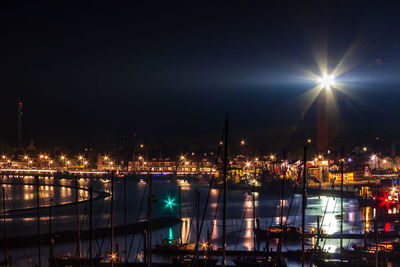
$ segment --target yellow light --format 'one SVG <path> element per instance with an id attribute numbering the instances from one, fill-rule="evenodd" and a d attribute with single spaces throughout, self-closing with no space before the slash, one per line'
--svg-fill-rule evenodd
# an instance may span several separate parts
<path id="1" fill-rule="evenodd" d="M 324 76 L 318 79 L 318 84 L 321 88 L 328 89 L 329 89 L 335 85 L 335 77 L 332 75 L 322 75 Z"/>
<path id="2" fill-rule="evenodd" d="M 110 256 L 111 260 L 114 261 L 116 260 L 117 256 L 117 254 L 115 253 L 111 253 Z"/>
<path id="3" fill-rule="evenodd" d="M 180 159 L 183 160 L 186 158 L 183 156 L 181 156 Z"/>
<path id="4" fill-rule="evenodd" d="M 245 140 L 241 140 L 241 145 L 245 145 Z"/>

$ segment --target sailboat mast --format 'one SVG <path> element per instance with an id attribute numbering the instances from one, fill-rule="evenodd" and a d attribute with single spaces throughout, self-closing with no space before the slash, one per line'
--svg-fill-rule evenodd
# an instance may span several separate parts
<path id="1" fill-rule="evenodd" d="M 48 231 L 49 235 L 49 254 L 50 266 L 56 266 L 54 254 L 54 246 L 52 234 L 52 205 L 53 199 L 50 199 L 49 208 L 49 227 Z"/>
<path id="2" fill-rule="evenodd" d="M 179 186 L 179 198 L 178 196 L 179 200 L 178 199 L 179 203 L 179 213 L 180 229 L 180 242 L 182 243 L 183 236 L 182 235 L 182 216 L 181 201 L 181 186 Z"/>
<path id="3" fill-rule="evenodd" d="M 306 201 L 306 171 L 307 151 L 307 147 L 305 144 L 304 149 L 303 169 L 303 178 L 302 197 L 302 267 L 306 266 L 305 265 L 305 221 Z"/>
<path id="4" fill-rule="evenodd" d="M 284 230 L 283 229 L 284 224 L 283 222 L 284 204 L 284 194 L 285 180 L 286 170 L 283 174 L 282 180 L 281 195 L 281 199 L 280 216 L 280 221 L 281 233 L 279 242 L 279 246 L 278 253 L 281 253 L 282 243 L 283 234 Z"/>
<path id="5" fill-rule="evenodd" d="M 227 183 L 227 170 L 228 150 L 228 133 L 229 119 L 227 115 L 225 122 L 225 130 L 224 151 L 224 168 L 223 173 L 224 171 L 223 182 L 223 245 L 222 249 L 223 251 L 223 257 L 222 266 L 224 267 L 226 264 L 226 203 Z"/>
<path id="6" fill-rule="evenodd" d="M 196 187 L 196 246 L 198 247 L 199 241 L 200 235 L 199 237 L 200 231 L 200 193 Z"/>
<path id="7" fill-rule="evenodd" d="M 75 180 L 75 195 L 76 207 L 77 233 L 77 255 L 78 259 L 81 259 L 81 239 L 80 222 L 79 203 L 79 184 L 78 177 L 76 177 Z"/>
<path id="8" fill-rule="evenodd" d="M 6 220 L 6 206 L 5 193 L 5 189 L 6 188 L 2 187 L 2 197 L 3 215 L 3 236 L 4 244 L 5 262 L 6 260 L 8 264 L 8 259 L 7 242 L 7 237 Z"/>
<path id="9" fill-rule="evenodd" d="M 375 235 L 375 266 L 378 267 L 379 265 L 378 247 L 379 241 L 379 237 L 378 220 L 378 206 L 379 208 L 378 200 L 379 202 L 378 194 L 381 192 L 379 191 L 381 190 L 377 189 L 376 197 L 375 210 L 374 231 Z"/>
<path id="10" fill-rule="evenodd" d="M 341 151 L 341 160 L 340 158 L 341 164 L 341 183 L 340 188 L 341 206 L 341 213 L 340 220 L 341 218 L 340 231 L 340 252 L 342 252 L 343 248 L 343 191 L 344 169 L 343 171 L 344 165 L 344 150 L 342 146 Z"/>
<path id="11" fill-rule="evenodd" d="M 90 196 L 89 205 L 89 230 L 90 234 L 89 245 L 89 253 L 90 267 L 94 266 L 93 265 L 93 257 L 92 253 L 93 241 L 93 189 L 91 186 L 89 189 L 89 198 Z"/>
<path id="12" fill-rule="evenodd" d="M 149 177 L 149 188 L 148 207 L 148 267 L 151 267 L 152 265 L 152 250 L 151 252 L 152 244 L 152 178 L 150 174 Z"/>
<path id="13" fill-rule="evenodd" d="M 41 267 L 41 248 L 40 241 L 41 243 L 40 232 L 40 195 L 39 180 L 39 176 L 35 176 L 36 184 L 36 193 L 37 211 L 37 225 L 38 251 L 38 266 Z"/>
<path id="14" fill-rule="evenodd" d="M 110 250 L 111 260 L 111 266 L 113 266 L 114 260 L 114 220 L 114 177 L 115 171 L 112 171 L 111 174 L 111 237 L 110 242 L 111 246 Z"/>
<path id="15" fill-rule="evenodd" d="M 126 251 L 128 250 L 127 245 L 127 175 L 125 175 L 124 178 L 124 238 L 125 258 L 125 262 L 129 261 L 128 260 L 127 255 L 128 252 Z"/>
<path id="16" fill-rule="evenodd" d="M 256 239 L 255 232 L 256 224 L 255 219 L 256 221 L 255 206 L 255 186 L 253 182 L 252 191 L 252 201 L 253 213 L 252 211 L 253 217 L 253 247 L 253 251 L 256 251 Z"/>

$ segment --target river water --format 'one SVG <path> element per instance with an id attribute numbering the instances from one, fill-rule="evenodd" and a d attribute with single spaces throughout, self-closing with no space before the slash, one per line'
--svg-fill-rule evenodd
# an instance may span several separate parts
<path id="1" fill-rule="evenodd" d="M 196 189 L 200 192 L 200 216 L 203 216 L 208 189 L 207 184 L 196 184 L 183 181 L 163 181 L 154 177 L 152 186 L 154 198 L 153 203 L 153 218 L 165 216 L 179 216 L 178 193 L 181 186 L 182 235 L 183 241 L 195 242 Z M 36 194 L 35 179 L 31 177 L 22 178 L 4 179 L 4 185 L 6 196 L 6 207 L 8 211 L 7 224 L 7 236 L 36 234 L 37 229 L 36 208 Z M 64 205 L 74 202 L 76 198 L 74 185 L 73 181 L 63 179 L 59 180 L 51 178 L 40 178 L 40 206 L 47 206 L 52 204 L 52 231 L 77 230 L 76 205 Z M 253 250 L 253 233 L 252 229 L 253 205 L 250 192 L 236 190 L 228 191 L 227 204 L 227 249 Z M 318 216 L 322 217 L 325 213 L 322 226 L 323 231 L 332 234 L 340 231 L 340 199 L 326 196 L 315 197 L 309 196 L 307 202 L 306 219 L 307 229 L 316 228 Z M 282 204 L 286 215 L 292 196 L 288 193 L 282 202 L 278 194 L 254 193 L 256 217 L 260 217 L 260 227 L 280 224 L 279 210 Z M 206 241 L 207 229 L 211 232 L 212 245 L 216 248 L 221 247 L 222 240 L 222 197 L 219 198 L 219 189 L 211 189 L 200 242 Z M 127 223 L 133 223 L 137 221 L 137 216 L 141 222 L 146 219 L 147 201 L 144 202 L 140 214 L 139 209 L 145 189 L 145 201 L 148 194 L 145 182 L 138 182 L 132 179 L 127 181 Z M 357 200 L 351 199 L 344 199 L 344 233 L 359 233 L 365 228 L 364 221 L 370 228 L 369 221 L 373 215 L 373 211 L 369 209 L 358 209 Z M 110 210 L 111 204 L 110 197 L 103 197 L 94 201 L 94 227 L 109 227 Z M 37 261 L 38 257 L 37 247 L 11 249 L 14 266 L 24 266 L 28 265 L 27 257 Z M 115 225 L 123 224 L 124 220 L 123 211 L 123 181 L 117 180 L 114 185 L 115 199 L 114 203 L 115 219 Z M 129 261 L 142 260 L 141 233 L 137 233 L 134 239 L 128 235 Z M 106 180 L 91 180 L 79 179 L 79 185 L 83 188 L 93 187 L 95 198 L 100 191 L 111 192 L 110 181 Z M 292 208 L 287 219 L 287 224 L 301 225 L 301 195 L 294 195 Z M 180 228 L 178 224 L 173 226 L 153 231 L 153 246 L 165 238 L 179 236 Z M 76 244 L 56 244 L 55 249 L 56 254 L 75 254 Z M 82 229 L 88 229 L 88 202 L 82 202 L 80 206 Z M 101 240 L 95 240 L 94 251 L 110 251 L 110 243 L 108 237 Z M 319 243 L 327 250 L 331 252 L 336 251 L 339 245 L 339 240 L 327 240 Z M 41 232 L 47 232 L 49 228 L 49 220 L 48 211 L 41 210 Z M 300 248 L 300 242 L 294 241 L 284 241 L 283 250 Z M 116 236 L 121 256 L 124 256 L 124 236 Z M 46 266 L 49 253 L 49 248 L 42 247 L 42 262 Z M 171 258 L 164 256 L 154 255 L 154 262 L 169 262 Z M 89 193 L 85 190 L 79 190 L 79 201 L 89 199 Z M 344 245 L 349 247 L 354 243 L 362 241 L 350 240 L 344 240 Z M 87 254 L 88 242 L 82 242 L 83 255 Z M 300 266 L 301 262 L 289 262 L 288 266 Z M 276 247 L 278 241 L 272 241 L 270 247 Z M 261 243 L 260 249 L 266 246 Z M 228 263 L 232 262 L 228 257 Z M 168 200 L 172 201 L 169 206 Z M 16 211 L 10 210 L 23 209 Z"/>

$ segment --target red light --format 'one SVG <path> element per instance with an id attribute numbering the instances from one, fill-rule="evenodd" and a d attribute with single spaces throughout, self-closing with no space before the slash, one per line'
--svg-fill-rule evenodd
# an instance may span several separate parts
<path id="1" fill-rule="evenodd" d="M 389 197 L 385 194 L 384 193 L 383 197 L 378 197 L 378 199 L 382 202 L 378 205 L 381 207 L 386 206 L 386 208 L 389 208 L 389 206 L 391 202 L 388 198 Z"/>
<path id="2" fill-rule="evenodd" d="M 386 224 L 385 222 L 384 230 L 387 232 L 389 232 L 391 227 L 391 225 L 388 221 Z"/>
<path id="3" fill-rule="evenodd" d="M 21 100 L 18 104 L 21 108 L 23 104 Z"/>

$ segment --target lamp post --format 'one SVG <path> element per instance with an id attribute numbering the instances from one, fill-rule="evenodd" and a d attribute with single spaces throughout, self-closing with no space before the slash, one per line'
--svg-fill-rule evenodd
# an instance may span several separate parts
<path id="1" fill-rule="evenodd" d="M 64 163 L 64 167 L 66 167 L 66 157 L 63 155 L 61 155 L 60 158 L 63 162 Z"/>
<path id="2" fill-rule="evenodd" d="M 370 159 L 373 161 L 375 161 L 375 169 L 377 169 L 377 156 L 373 154 L 373 156 L 372 154 Z"/>
<path id="3" fill-rule="evenodd" d="M 104 159 L 104 163 L 106 163 L 103 165 L 107 165 L 107 164 L 109 160 L 109 158 L 106 154 L 103 159 Z M 104 168 L 107 169 L 107 166 Z"/>
<path id="4" fill-rule="evenodd" d="M 274 174 L 275 169 L 274 166 L 275 168 L 274 163 L 276 157 L 272 154 L 270 156 L 272 171 L 273 176 Z"/>
<path id="5" fill-rule="evenodd" d="M 82 169 L 84 169 L 84 159 L 82 155 L 79 155 L 78 158 L 81 162 L 82 166 Z"/>

